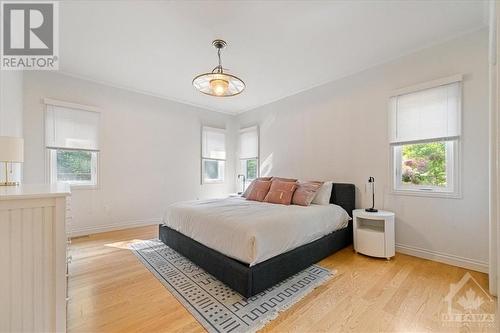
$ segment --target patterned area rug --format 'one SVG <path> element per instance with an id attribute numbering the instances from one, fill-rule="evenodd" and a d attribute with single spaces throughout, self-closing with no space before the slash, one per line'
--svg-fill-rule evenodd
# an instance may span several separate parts
<path id="1" fill-rule="evenodd" d="M 246 299 L 191 262 L 187 259 L 158 240 L 149 240 L 130 244 L 131 249 L 143 263 L 190 312 L 205 328 L 209 332 L 254 332 L 264 327 L 266 323 L 276 318 L 280 312 L 287 309 L 309 293 L 316 287 L 330 279 L 334 275 L 330 271 L 319 266 L 314 265 L 253 297 Z"/>

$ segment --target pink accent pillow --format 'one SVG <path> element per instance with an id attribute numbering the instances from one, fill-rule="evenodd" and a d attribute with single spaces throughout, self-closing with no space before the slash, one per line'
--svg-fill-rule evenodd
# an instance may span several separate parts
<path id="1" fill-rule="evenodd" d="M 266 196 L 264 200 L 266 202 L 273 203 L 277 204 L 290 205 L 295 190 L 297 186 L 296 186 L 295 182 L 286 182 L 277 180 L 273 180 L 269 191 Z"/>
<path id="2" fill-rule="evenodd" d="M 256 180 L 255 182 L 254 180 L 254 185 L 250 193 L 246 199 L 248 200 L 259 201 L 263 201 L 268 193 L 271 186 L 271 181 L 264 181 Z"/>
<path id="3" fill-rule="evenodd" d="M 323 182 L 314 181 L 310 181 L 306 182 L 298 181 L 297 184 L 297 188 L 293 196 L 292 200 L 292 204 L 297 205 L 305 206 L 309 206 L 313 200 L 316 195 L 317 191 L 320 189 L 323 184 Z"/>
<path id="4" fill-rule="evenodd" d="M 242 195 L 242 197 L 247 198 L 251 192 L 256 181 L 270 181 L 272 177 L 260 177 L 252 181 L 245 191 Z"/>

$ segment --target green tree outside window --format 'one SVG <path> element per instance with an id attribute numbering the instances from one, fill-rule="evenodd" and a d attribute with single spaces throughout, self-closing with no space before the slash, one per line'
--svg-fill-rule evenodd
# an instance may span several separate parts
<path id="1" fill-rule="evenodd" d="M 85 151 L 73 151 L 57 150 L 57 179 L 60 181 L 91 181 L 91 163 L 92 153 Z"/>
<path id="2" fill-rule="evenodd" d="M 402 182 L 406 184 L 422 185 L 426 185 L 444 187 L 447 185 L 446 172 L 446 146 L 445 142 L 433 142 L 431 143 L 427 143 L 404 145 L 402 148 Z"/>

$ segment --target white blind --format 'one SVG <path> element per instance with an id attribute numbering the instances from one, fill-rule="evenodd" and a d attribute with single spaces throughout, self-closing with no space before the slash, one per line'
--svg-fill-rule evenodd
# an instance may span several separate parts
<path id="1" fill-rule="evenodd" d="M 457 137 L 461 135 L 461 82 L 454 82 L 435 87 L 392 97 L 390 101 L 390 143 L 400 143 Z"/>
<path id="2" fill-rule="evenodd" d="M 226 159 L 225 142 L 225 130 L 221 129 L 213 128 L 204 126 L 202 129 L 202 158 L 213 159 Z"/>
<path id="3" fill-rule="evenodd" d="M 259 142 L 258 133 L 258 127 L 256 126 L 251 127 L 240 130 L 239 150 L 239 154 L 241 159 L 249 159 L 258 158 L 259 152 L 258 146 Z"/>
<path id="4" fill-rule="evenodd" d="M 99 125 L 100 113 L 98 112 L 84 110 L 66 107 L 46 104 L 45 131 L 45 143 L 48 148 L 74 149 L 94 151 L 99 151 Z"/>

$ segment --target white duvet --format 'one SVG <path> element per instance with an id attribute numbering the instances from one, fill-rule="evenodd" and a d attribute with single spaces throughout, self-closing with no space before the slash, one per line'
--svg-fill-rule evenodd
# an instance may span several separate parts
<path id="1" fill-rule="evenodd" d="M 164 217 L 163 222 L 171 228 L 225 255 L 251 265 L 259 263 L 300 246 L 311 242 L 348 225 L 349 216 L 344 209 L 336 205 L 312 205 L 307 207 L 295 205 L 289 206 L 252 201 L 239 197 L 232 197 L 223 199 L 199 200 L 175 203 L 169 206 Z"/>

